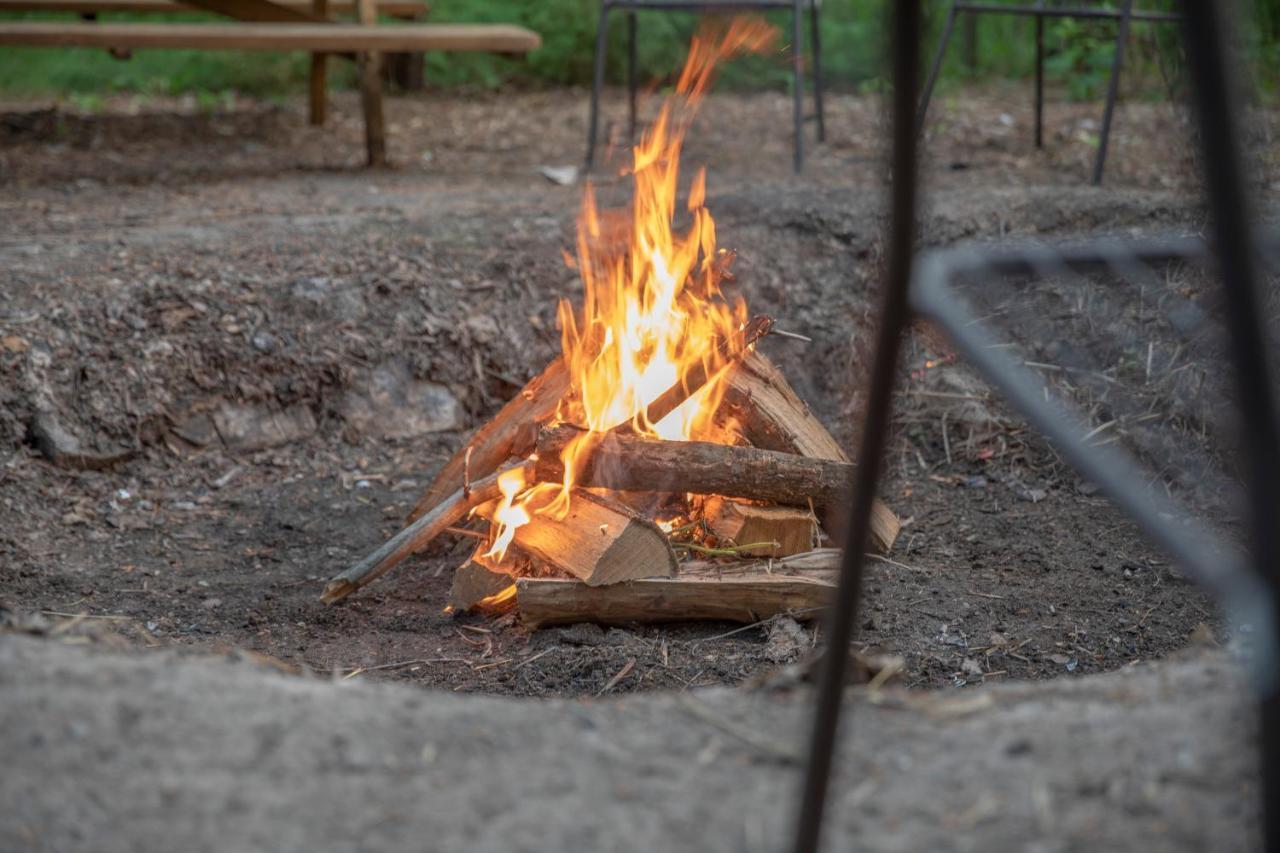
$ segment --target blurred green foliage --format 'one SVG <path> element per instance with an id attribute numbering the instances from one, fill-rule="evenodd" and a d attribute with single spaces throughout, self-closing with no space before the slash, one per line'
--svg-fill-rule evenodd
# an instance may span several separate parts
<path id="1" fill-rule="evenodd" d="M 300 54 L 193 51 L 139 51 L 128 61 L 114 60 L 101 50 L 5 48 L 0 49 L 0 91 L 25 94 L 93 95 L 119 91 L 160 94 L 241 92 L 259 96 L 295 94 L 305 89 L 306 57 Z M 590 84 L 599 0 L 433 0 L 430 20 L 442 22 L 507 22 L 521 24 L 542 33 L 543 47 L 524 59 L 471 53 L 427 55 L 428 86 L 449 89 L 497 89 L 509 87 L 585 86 Z M 822 29 L 825 73 L 832 89 L 847 91 L 882 90 L 884 2 L 825 0 Z M 967 81 L 1024 77 L 1033 72 L 1034 24 L 1029 18 L 983 15 L 968 23 L 962 15 L 944 65 L 942 89 Z M 1105 87 L 1114 48 L 1114 21 L 1058 19 L 1045 23 L 1048 81 L 1069 98 L 1096 98 Z M 1126 95 L 1155 97 L 1178 96 L 1180 59 L 1177 26 L 1134 24 L 1127 54 Z M 695 15 L 651 12 L 639 14 L 641 79 L 662 85 L 677 70 L 697 20 Z M 1241 19 L 1248 55 L 1259 92 L 1271 93 L 1280 65 L 1280 0 L 1244 0 Z M 785 89 L 791 80 L 786 51 L 775 56 L 742 58 L 723 69 L 720 86 L 737 89 Z M 625 73 L 625 17 L 615 12 L 609 22 L 608 79 L 620 83 Z M 927 49 L 931 53 L 948 4 L 944 0 L 927 3 L 931 33 Z M 331 85 L 348 86 L 355 79 L 349 63 L 334 62 Z M 777 13 L 770 16 L 783 30 L 783 45 L 789 44 L 789 14 Z M 1139 0 L 1143 9 L 1172 9 L 1173 0 Z M 202 20 L 194 13 L 146 17 L 150 20 Z M 138 16 L 103 15 L 102 20 L 131 20 Z M 52 15 L 25 15 L 28 20 Z"/>

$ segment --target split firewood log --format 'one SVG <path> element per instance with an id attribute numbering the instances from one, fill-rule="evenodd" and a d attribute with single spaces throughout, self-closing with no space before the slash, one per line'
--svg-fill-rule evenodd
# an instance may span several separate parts
<path id="1" fill-rule="evenodd" d="M 516 583 L 517 610 L 522 621 L 531 627 L 587 622 L 608 624 L 705 620 L 753 623 L 784 612 L 798 619 L 814 619 L 829 602 L 834 591 L 834 584 L 805 577 L 762 574 L 738 577 L 683 577 L 644 579 L 594 588 L 578 580 L 540 577 L 519 578 Z"/>
<path id="2" fill-rule="evenodd" d="M 513 576 L 493 569 L 474 559 L 470 559 L 455 571 L 449 595 L 449 605 L 459 611 L 469 610 L 484 600 L 500 593 L 511 586 L 515 580 Z"/>
<path id="3" fill-rule="evenodd" d="M 840 445 L 792 388 L 782 372 L 762 353 L 755 351 L 745 355 L 726 378 L 724 396 L 715 416 L 716 423 L 722 426 L 732 424 L 747 442 L 755 447 L 800 455 L 805 457 L 847 462 L 851 461 Z"/>
<path id="4" fill-rule="evenodd" d="M 789 384 L 784 374 L 762 353 L 753 350 L 738 361 L 727 378 L 724 396 L 715 416 L 717 425 L 732 426 L 751 446 L 810 457 L 850 463 L 850 457 Z M 871 533 L 874 550 L 880 553 L 889 553 L 900 529 L 900 522 L 894 513 L 877 499 L 873 505 Z M 842 527 L 845 522 L 844 513 L 828 511 L 821 514 L 824 527 L 836 542 L 843 541 Z"/>
<path id="5" fill-rule="evenodd" d="M 703 502 L 701 515 L 709 530 L 720 540 L 729 542 L 740 555 L 782 557 L 810 551 L 817 545 L 817 519 L 810 509 L 749 503 L 713 495 Z"/>
<path id="6" fill-rule="evenodd" d="M 514 544 L 523 552 L 539 561 L 575 577 L 590 586 L 606 585 L 634 579 L 673 576 L 677 569 L 677 561 L 666 536 L 653 522 L 616 501 L 576 488 L 572 492 L 568 514 L 561 520 L 550 514 L 535 515 L 533 522 L 518 528 L 514 535 Z"/>

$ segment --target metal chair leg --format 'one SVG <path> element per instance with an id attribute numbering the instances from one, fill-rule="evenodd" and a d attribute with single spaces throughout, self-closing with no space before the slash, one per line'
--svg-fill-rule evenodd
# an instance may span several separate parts
<path id="1" fill-rule="evenodd" d="M 1121 10 L 1106 103 L 1099 139 L 1099 145 L 1095 160 L 1092 178 L 1092 183 L 1097 186 L 1102 183 L 1115 104 L 1118 96 L 1119 83 L 1125 49 L 1128 38 L 1130 19 L 1133 5 L 1132 0 L 1125 0 Z"/>
<path id="2" fill-rule="evenodd" d="M 820 25 L 820 0 L 810 0 L 811 47 L 813 66 L 814 103 L 816 114 L 817 140 L 825 143 L 825 119 L 823 93 L 824 82 L 822 64 Z"/>
<path id="3" fill-rule="evenodd" d="M 801 172 L 803 165 L 804 83 L 803 66 L 803 28 L 803 0 L 794 0 L 792 11 L 792 53 L 794 77 L 793 108 L 794 135 L 793 152 L 793 168 L 796 173 Z"/>
<path id="4" fill-rule="evenodd" d="M 605 64 L 607 53 L 607 21 L 610 5 L 608 0 L 602 0 L 600 8 L 594 62 L 593 78 L 588 122 L 589 126 L 586 160 L 586 168 L 589 172 L 593 166 L 598 130 L 599 101 L 604 81 Z"/>
<path id="5" fill-rule="evenodd" d="M 917 134 L 923 132 L 924 123 L 933 90 L 935 86 L 945 57 L 946 49 L 953 32 L 958 10 L 956 3 L 952 3 L 948 11 L 939 43 L 932 61 L 928 77 L 923 89 L 916 116 L 916 128 Z"/>
<path id="6" fill-rule="evenodd" d="M 637 98 L 638 76 L 637 45 L 637 16 L 634 10 L 628 10 L 627 15 L 628 47 L 628 71 L 629 107 L 628 140 L 634 142 L 637 125 Z"/>
<path id="7" fill-rule="evenodd" d="M 1045 46 L 1044 41 L 1044 16 L 1037 15 L 1035 19 L 1035 94 L 1034 117 L 1034 141 L 1036 148 L 1043 148 L 1044 75 Z"/>

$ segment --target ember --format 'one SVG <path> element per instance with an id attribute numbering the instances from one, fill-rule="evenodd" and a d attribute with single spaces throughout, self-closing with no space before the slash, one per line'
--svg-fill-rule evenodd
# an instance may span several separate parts
<path id="1" fill-rule="evenodd" d="M 772 328 L 772 319 L 749 316 L 744 300 L 722 293 L 734 256 L 717 245 L 714 221 L 706 206 L 706 170 L 696 172 L 685 205 L 691 224 L 683 233 L 676 230 L 680 153 L 717 62 L 741 52 L 768 50 L 777 40 L 773 27 L 749 17 L 695 37 L 675 92 L 632 153 L 633 201 L 627 213 L 601 211 L 588 184 L 579 219 L 576 260 L 585 290 L 581 312 L 563 300 L 558 309 L 563 353 L 473 437 L 442 471 L 413 512 L 412 525 L 368 558 L 330 582 L 323 597 L 332 603 L 371 581 L 467 515 L 488 528 L 485 540 L 457 576 L 451 606 L 491 610 L 515 605 L 531 624 L 584 620 L 712 618 L 754 620 L 774 613 L 817 610 L 829 590 L 828 577 L 775 578 L 802 571 L 771 559 L 810 552 L 823 542 L 819 522 L 826 508 L 840 501 L 852 467 L 844 452 L 755 346 Z M 876 513 L 873 538 L 879 551 L 891 548 L 899 522 L 882 505 Z M 745 574 L 678 560 L 694 556 L 755 561 Z"/>

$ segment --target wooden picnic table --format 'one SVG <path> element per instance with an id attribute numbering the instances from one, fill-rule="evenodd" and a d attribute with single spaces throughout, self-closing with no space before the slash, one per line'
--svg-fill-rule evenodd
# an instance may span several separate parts
<path id="1" fill-rule="evenodd" d="M 323 124 L 326 111 L 326 60 L 329 53 L 357 60 L 360 70 L 359 78 L 369 165 L 386 163 L 385 122 L 383 116 L 381 72 L 382 56 L 385 52 L 475 51 L 522 54 L 540 46 L 540 36 L 530 30 L 508 24 L 378 24 L 379 13 L 407 15 L 426 8 L 425 4 L 394 0 L 385 4 L 370 0 L 129 0 L 0 0 L 0 11 L 59 11 L 94 17 L 101 12 L 175 11 L 184 8 L 207 11 L 233 20 L 237 23 L 108 23 L 93 21 L 0 21 L 0 45 L 107 48 L 113 51 L 150 48 L 265 50 L 303 50 L 311 53 L 310 84 L 310 118 L 313 124 Z M 333 15 L 354 11 L 358 23 L 339 23 Z"/>

